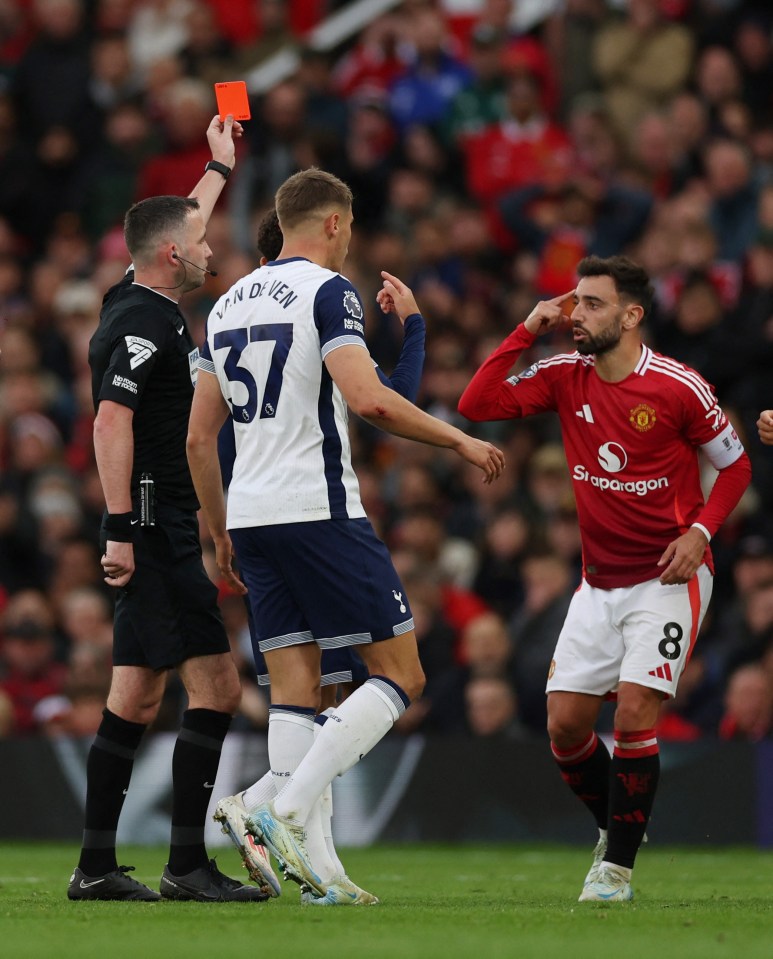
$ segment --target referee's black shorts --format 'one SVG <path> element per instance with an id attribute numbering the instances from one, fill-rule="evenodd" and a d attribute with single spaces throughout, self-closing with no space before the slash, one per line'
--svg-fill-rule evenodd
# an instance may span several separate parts
<path id="1" fill-rule="evenodd" d="M 156 670 L 171 668 L 191 658 L 228 652 L 230 647 L 217 602 L 217 589 L 204 570 L 196 512 L 163 504 L 156 504 L 156 526 L 139 528 L 134 543 L 135 571 L 127 586 L 118 590 L 114 616 L 113 664 L 117 666 L 146 666 Z"/>

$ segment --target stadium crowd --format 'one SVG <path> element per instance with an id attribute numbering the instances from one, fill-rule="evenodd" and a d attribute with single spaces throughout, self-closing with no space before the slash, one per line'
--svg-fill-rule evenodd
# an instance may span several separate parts
<path id="1" fill-rule="evenodd" d="M 756 740 L 773 733 L 773 454 L 757 440 L 754 422 L 773 397 L 773 13 L 765 0 L 556 0 L 525 24 L 517 0 L 444 5 L 441 0 L 403 0 L 330 52 L 309 45 L 310 28 L 345 4 L 256 0 L 0 0 L 0 736 L 94 734 L 109 686 L 112 612 L 97 553 L 99 523 L 104 504 L 92 446 L 93 409 L 86 347 L 97 323 L 102 294 L 128 267 L 121 217 L 134 200 L 155 194 L 188 194 L 210 156 L 204 132 L 215 111 L 213 81 L 243 78 L 282 49 L 297 53 L 297 69 L 254 97 L 238 162 L 207 231 L 218 274 L 181 304 L 199 344 L 211 303 L 256 263 L 255 232 L 279 185 L 296 170 L 316 165 L 343 178 L 354 189 L 354 233 L 346 270 L 369 307 L 367 330 L 372 354 L 388 372 L 400 352 L 401 328 L 376 308 L 381 269 L 400 276 L 413 288 L 427 322 L 427 355 L 419 406 L 504 448 L 509 468 L 491 487 L 449 454 L 392 438 L 357 420 L 351 422 L 356 467 L 368 516 L 389 546 L 411 601 L 428 686 L 395 727 L 400 731 L 513 737 L 546 736 L 544 683 L 558 631 L 580 574 L 579 536 L 570 479 L 555 421 L 541 418 L 471 427 L 457 412 L 457 401 L 479 364 L 537 301 L 573 289 L 574 266 L 583 255 L 628 252 L 654 277 L 657 303 L 646 332 L 648 344 L 695 368 L 711 382 L 753 461 L 753 486 L 712 543 L 716 569 L 714 599 L 676 701 L 667 705 L 657 736 L 662 740 L 715 736 Z M 244 602 L 223 587 L 219 598 L 243 681 L 241 728 L 265 728 L 268 704 L 254 680 Z M 172 683 L 155 728 L 174 728 L 183 705 L 181 688 Z M 538 341 L 529 362 L 565 347 L 559 335 Z M 217 581 L 213 550 L 202 527 L 206 558 Z"/>

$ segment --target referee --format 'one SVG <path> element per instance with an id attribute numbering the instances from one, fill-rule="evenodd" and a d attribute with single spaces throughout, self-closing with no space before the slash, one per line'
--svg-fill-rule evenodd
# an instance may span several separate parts
<path id="1" fill-rule="evenodd" d="M 206 132 L 213 157 L 190 197 L 160 196 L 138 202 L 125 214 L 124 235 L 133 263 L 125 278 L 107 292 L 89 353 L 95 409 L 94 448 L 106 503 L 101 535 L 106 582 L 116 589 L 112 683 L 103 718 L 88 757 L 85 825 L 80 859 L 67 888 L 69 899 L 129 900 L 262 901 L 268 897 L 259 889 L 228 878 L 209 860 L 204 842 L 204 826 L 224 740 L 242 691 L 217 604 L 217 591 L 203 568 L 196 512 L 198 505 L 187 464 L 185 444 L 199 353 L 177 304 L 184 294 L 204 284 L 211 252 L 206 239 L 206 223 L 235 163 L 234 137 L 243 132 L 230 115 L 223 123 L 215 116 Z M 170 853 L 157 893 L 127 875 L 131 868 L 117 864 L 115 845 L 118 820 L 129 784 L 135 754 L 146 727 L 156 718 L 170 668 L 176 668 L 189 695 L 172 760 L 173 801 Z"/>

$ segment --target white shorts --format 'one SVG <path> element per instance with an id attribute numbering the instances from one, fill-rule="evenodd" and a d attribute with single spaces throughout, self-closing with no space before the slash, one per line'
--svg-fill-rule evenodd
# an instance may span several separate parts
<path id="1" fill-rule="evenodd" d="M 674 697 L 680 676 L 689 659 L 712 593 L 713 575 L 703 564 L 689 583 L 681 585 L 663 585 L 657 579 L 626 587 L 607 589 L 592 587 L 584 580 L 572 599 L 551 663 L 546 690 L 576 692 L 602 696 L 615 692 L 619 682 L 624 681 L 659 690 L 667 697 Z"/>

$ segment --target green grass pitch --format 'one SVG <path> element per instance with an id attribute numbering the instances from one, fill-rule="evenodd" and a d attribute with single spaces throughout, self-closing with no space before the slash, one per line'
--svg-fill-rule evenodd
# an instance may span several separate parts
<path id="1" fill-rule="evenodd" d="M 389 846 L 343 851 L 351 877 L 383 899 L 378 907 L 301 908 L 296 885 L 285 882 L 281 899 L 261 904 L 131 903 L 69 903 L 64 892 L 78 853 L 74 845 L 0 844 L 0 954 L 7 959 L 222 959 L 263 959 L 269 955 L 282 959 L 506 959 L 602 959 L 606 957 L 676 959 L 771 959 L 773 955 L 773 853 L 749 849 L 644 848 L 634 876 L 635 901 L 627 904 L 580 904 L 576 901 L 592 850 L 560 846 Z M 119 861 L 137 866 L 136 877 L 156 888 L 164 862 L 164 849 L 142 848 L 122 849 Z M 222 849 L 217 864 L 232 875 L 240 875 L 236 853 Z"/>

